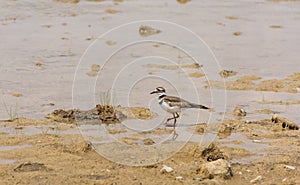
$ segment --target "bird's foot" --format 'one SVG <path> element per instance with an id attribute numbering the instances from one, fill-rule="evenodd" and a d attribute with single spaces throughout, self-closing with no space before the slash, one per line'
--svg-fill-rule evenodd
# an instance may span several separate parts
<path id="1" fill-rule="evenodd" d="M 178 133 L 177 135 L 176 131 L 174 131 L 173 134 L 172 140 L 176 140 L 177 136 L 178 138 Z"/>

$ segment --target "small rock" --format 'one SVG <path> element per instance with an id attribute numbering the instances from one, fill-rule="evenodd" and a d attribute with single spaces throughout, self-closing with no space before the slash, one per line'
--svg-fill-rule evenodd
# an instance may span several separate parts
<path id="1" fill-rule="evenodd" d="M 262 176 L 258 175 L 260 176 L 258 176 L 250 181 L 250 183 L 255 183 L 261 180 L 262 178 Z"/>
<path id="2" fill-rule="evenodd" d="M 37 67 L 41 67 L 42 65 L 42 63 L 40 62 L 36 62 L 35 65 Z"/>
<path id="3" fill-rule="evenodd" d="M 222 124 L 218 132 L 218 137 L 221 139 L 223 139 L 231 135 L 231 133 L 234 128 L 227 124 Z"/>
<path id="4" fill-rule="evenodd" d="M 145 37 L 157 34 L 161 32 L 160 30 L 153 28 L 149 26 L 146 26 L 142 25 L 144 26 L 140 26 L 139 30 L 139 34 L 144 37 Z"/>
<path id="5" fill-rule="evenodd" d="M 156 143 L 152 140 L 153 139 L 148 138 L 147 138 L 143 140 L 144 145 L 152 145 Z"/>
<path id="6" fill-rule="evenodd" d="M 204 164 L 200 167 L 202 175 L 204 175 L 204 178 L 208 178 L 211 179 L 215 176 L 220 176 L 224 178 L 224 179 L 228 179 L 232 177 L 233 175 L 231 168 L 231 166 L 229 162 L 223 159 L 218 159 L 218 160 L 210 162 Z"/>
<path id="7" fill-rule="evenodd" d="M 253 140 L 254 143 L 261 143 L 263 141 L 259 140 Z"/>
<path id="8" fill-rule="evenodd" d="M 233 112 L 233 113 L 235 116 L 239 116 L 243 117 L 246 116 L 247 112 L 246 114 L 246 111 L 239 106 L 236 106 Z"/>
<path id="9" fill-rule="evenodd" d="M 282 129 L 291 130 L 299 130 L 299 126 L 295 123 L 287 119 L 276 114 L 274 114 L 271 119 L 271 120 L 273 123 L 277 123 L 281 124 Z"/>
<path id="10" fill-rule="evenodd" d="M 183 180 L 183 177 L 182 176 L 178 176 L 174 179 L 179 180 Z"/>
<path id="11" fill-rule="evenodd" d="M 169 167 L 170 166 L 163 165 L 163 167 L 160 171 L 161 173 L 165 173 L 165 172 L 169 173 L 174 171 L 173 168 Z"/>
<path id="12" fill-rule="evenodd" d="M 16 126 L 15 129 L 17 130 L 21 130 L 25 127 L 21 126 Z"/>
<path id="13" fill-rule="evenodd" d="M 242 34 L 241 32 L 237 31 L 235 32 L 233 32 L 234 37 L 235 36 L 238 36 Z"/>
<path id="14" fill-rule="evenodd" d="M 107 8 L 106 13 L 113 14 L 118 13 L 120 11 L 113 9 L 108 9 Z"/>
<path id="15" fill-rule="evenodd" d="M 183 4 L 184 4 L 190 1 L 191 0 L 177 0 L 178 3 Z"/>
<path id="16" fill-rule="evenodd" d="M 198 181 L 203 181 L 205 179 L 201 178 L 193 178 L 193 180 Z"/>
<path id="17" fill-rule="evenodd" d="M 284 167 L 291 170 L 295 170 L 296 168 L 296 167 L 288 165 L 285 165 Z"/>
<path id="18" fill-rule="evenodd" d="M 112 40 L 108 40 L 107 39 L 106 44 L 110 46 L 117 44 L 117 42 Z"/>
<path id="19" fill-rule="evenodd" d="M 234 71 L 225 70 L 221 70 L 223 71 L 219 71 L 221 72 L 219 73 L 221 77 L 225 78 L 236 75 L 238 73 Z"/>

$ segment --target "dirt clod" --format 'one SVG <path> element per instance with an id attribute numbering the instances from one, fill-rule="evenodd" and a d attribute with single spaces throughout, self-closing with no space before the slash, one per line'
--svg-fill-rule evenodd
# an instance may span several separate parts
<path id="1" fill-rule="evenodd" d="M 16 166 L 14 169 L 15 172 L 24 172 L 39 171 L 47 170 L 48 169 L 44 164 L 35 162 L 31 163 L 33 162 L 25 162 L 23 163 L 22 163 Z"/>
<path id="2" fill-rule="evenodd" d="M 279 116 L 276 114 L 274 114 L 271 119 L 272 122 L 276 123 L 281 124 L 281 125 L 283 129 L 292 130 L 299 130 L 299 126 L 295 123 L 283 117 Z"/>
<path id="3" fill-rule="evenodd" d="M 215 161 L 219 159 L 228 159 L 228 156 L 227 156 L 218 148 L 216 144 L 212 143 L 208 146 L 208 147 L 203 150 L 201 156 L 203 158 L 207 161 Z"/>

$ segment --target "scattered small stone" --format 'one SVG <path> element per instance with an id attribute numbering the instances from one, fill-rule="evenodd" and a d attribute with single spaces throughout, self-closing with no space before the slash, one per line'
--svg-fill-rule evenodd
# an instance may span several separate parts
<path id="1" fill-rule="evenodd" d="M 91 69 L 91 71 L 87 73 L 87 75 L 92 77 L 97 76 L 97 75 L 101 68 L 100 65 L 96 64 L 92 64 Z"/>
<path id="2" fill-rule="evenodd" d="M 149 26 L 145 26 L 143 25 L 141 26 L 140 26 L 139 30 L 139 34 L 144 37 L 150 36 L 152 35 L 159 34 L 161 31 L 157 29 L 155 29 Z"/>
<path id="3" fill-rule="evenodd" d="M 240 36 L 242 33 L 238 31 L 236 32 L 234 32 L 233 35 L 236 36 Z"/>
<path id="4" fill-rule="evenodd" d="M 282 26 L 278 25 L 271 25 L 270 28 L 282 28 Z"/>
<path id="5" fill-rule="evenodd" d="M 52 103 L 47 103 L 49 104 L 43 104 L 40 106 L 54 106 L 56 104 Z"/>
<path id="6" fill-rule="evenodd" d="M 218 137 L 221 139 L 223 139 L 231 135 L 232 131 L 234 128 L 231 126 L 227 124 L 222 124 L 218 132 Z"/>
<path id="7" fill-rule="evenodd" d="M 193 178 L 193 180 L 198 181 L 203 181 L 205 179 L 201 178 Z"/>
<path id="8" fill-rule="evenodd" d="M 226 78 L 232 76 L 234 76 L 238 73 L 234 71 L 225 70 L 221 70 L 223 71 L 219 71 L 221 72 L 219 73 L 221 77 Z"/>
<path id="9" fill-rule="evenodd" d="M 107 8 L 106 13 L 113 14 L 114 14 L 120 11 L 113 9 L 108 9 Z"/>
<path id="10" fill-rule="evenodd" d="M 292 130 L 299 130 L 299 126 L 295 123 L 287 119 L 276 114 L 274 114 L 271 119 L 272 122 L 281 124 L 281 125 L 283 129 Z"/>
<path id="11" fill-rule="evenodd" d="M 238 18 L 239 17 L 231 16 L 227 16 L 224 18 L 231 20 L 237 20 Z"/>
<path id="12" fill-rule="evenodd" d="M 49 28 L 50 28 L 54 25 L 42 25 L 42 27 Z"/>
<path id="13" fill-rule="evenodd" d="M 105 0 L 89 0 L 87 1 L 94 2 L 103 2 Z"/>
<path id="14" fill-rule="evenodd" d="M 204 177 L 205 178 L 213 179 L 215 176 L 219 176 L 225 179 L 230 179 L 233 175 L 230 163 L 227 161 L 223 159 L 218 159 L 218 160 L 210 162 L 208 162 L 200 166 L 200 169 L 201 173 Z"/>
<path id="15" fill-rule="evenodd" d="M 37 67 L 41 67 L 42 65 L 42 63 L 40 62 L 36 62 L 35 65 Z"/>
<path id="16" fill-rule="evenodd" d="M 109 134 L 118 134 L 128 132 L 126 130 L 114 129 L 109 129 L 107 130 Z"/>
<path id="17" fill-rule="evenodd" d="M 147 138 L 143 140 L 144 145 L 152 145 L 156 143 L 152 140 L 153 139 L 148 138 Z"/>
<path id="18" fill-rule="evenodd" d="M 15 129 L 17 130 L 21 130 L 25 127 L 18 125 L 20 126 L 16 126 Z"/>
<path id="19" fill-rule="evenodd" d="M 254 143 L 261 143 L 263 141 L 259 140 L 253 140 Z"/>
<path id="20" fill-rule="evenodd" d="M 177 0 L 178 3 L 183 4 L 184 4 L 190 1 L 191 0 Z"/>
<path id="21" fill-rule="evenodd" d="M 108 40 L 107 42 L 106 40 L 106 44 L 110 46 L 113 45 L 114 45 L 118 42 L 112 40 Z"/>
<path id="22" fill-rule="evenodd" d="M 79 2 L 81 0 L 52 0 L 55 2 L 68 3 L 74 3 L 75 4 Z"/>
<path id="23" fill-rule="evenodd" d="M 288 165 L 285 165 L 284 167 L 291 170 L 295 170 L 296 168 L 296 167 Z"/>
<path id="24" fill-rule="evenodd" d="M 250 181 L 250 183 L 255 183 L 261 180 L 262 178 L 262 176 L 258 175 L 260 176 L 258 176 Z"/>
<path id="25" fill-rule="evenodd" d="M 205 133 L 207 128 L 207 124 L 206 123 L 202 123 L 200 124 L 195 127 L 195 131 L 197 134 L 201 134 Z"/>
<path id="26" fill-rule="evenodd" d="M 246 111 L 239 106 L 236 106 L 233 112 L 234 116 L 237 116 L 242 117 L 246 116 L 247 112 L 246 114 Z"/>
<path id="27" fill-rule="evenodd" d="M 178 176 L 174 179 L 179 180 L 183 180 L 183 177 L 182 176 Z"/>
<path id="28" fill-rule="evenodd" d="M 163 165 L 163 168 L 159 171 L 162 173 L 167 173 L 165 172 L 170 173 L 174 171 L 173 168 L 169 167 L 170 166 Z"/>

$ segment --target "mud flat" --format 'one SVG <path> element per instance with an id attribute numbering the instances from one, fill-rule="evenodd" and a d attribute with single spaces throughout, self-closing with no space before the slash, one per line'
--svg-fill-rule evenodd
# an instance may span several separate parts
<path id="1" fill-rule="evenodd" d="M 144 132 L 133 135 L 127 132 L 127 141 L 123 140 L 99 145 L 94 145 L 84 139 L 80 133 L 75 121 L 65 120 L 66 123 L 58 122 L 52 117 L 41 120 L 31 120 L 24 118 L 0 122 L 0 174 L 4 175 L 0 182 L 4 184 L 18 183 L 23 184 L 49 183 L 56 184 L 66 183 L 108 184 L 150 184 L 177 184 L 247 184 L 251 183 L 268 184 L 296 184 L 300 182 L 298 176 L 300 172 L 299 159 L 299 145 L 300 141 L 299 128 L 286 126 L 296 124 L 285 118 L 276 115 L 267 119 L 248 122 L 240 118 L 223 121 L 214 143 L 203 144 L 190 140 L 180 151 L 175 151 L 174 155 L 159 163 L 155 163 L 157 151 L 153 150 L 153 159 L 149 158 L 147 164 L 150 160 L 151 165 L 129 163 L 134 166 L 123 165 L 108 160 L 109 156 L 119 154 L 121 160 L 127 155 L 126 160 L 140 161 L 130 156 L 136 156 L 136 150 L 130 148 L 135 147 L 140 147 L 138 156 L 142 159 L 152 150 L 144 147 L 156 144 L 151 139 L 143 140 Z M 209 131 L 207 126 L 203 123 L 187 128 L 196 135 L 202 135 Z M 167 155 L 174 150 L 177 141 L 169 140 L 173 145 L 159 144 L 157 148 L 161 147 L 160 152 Z M 168 128 L 151 131 L 151 135 L 172 134 L 172 128 Z M 107 151 L 104 155 L 99 155 L 98 150 Z M 123 134 L 123 132 L 114 132 L 113 135 Z M 37 128 L 37 132 L 33 133 L 31 128 Z M 100 120 L 97 124 L 108 124 Z M 120 163 L 127 163 L 114 158 Z M 98 142 L 102 139 L 98 134 Z M 115 125 L 122 123 L 113 123 L 109 123 Z"/>

